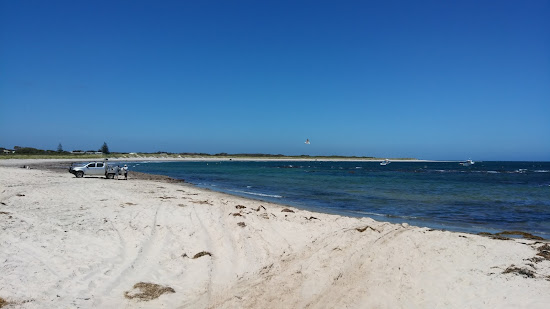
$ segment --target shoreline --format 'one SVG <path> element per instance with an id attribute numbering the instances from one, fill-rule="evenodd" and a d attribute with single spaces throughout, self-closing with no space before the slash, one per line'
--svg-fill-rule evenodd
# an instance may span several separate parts
<path id="1" fill-rule="evenodd" d="M 452 232 L 463 233 L 474 235 L 493 235 L 493 237 L 503 237 L 498 235 L 502 233 L 508 233 L 508 237 L 515 238 L 529 237 L 536 239 L 549 235 L 546 233 L 540 233 L 532 232 L 516 231 L 518 235 L 510 234 L 511 230 L 480 226 L 474 227 L 470 226 L 448 225 L 441 223 L 429 221 L 425 223 L 419 220 L 372 214 L 364 214 L 348 213 L 344 211 L 330 210 L 302 205 L 297 205 L 290 203 L 284 203 L 276 201 L 267 201 L 259 197 L 232 193 L 225 190 L 217 190 L 185 182 L 185 179 L 180 179 L 158 174 L 139 172 L 131 170 L 130 177 L 136 179 L 158 181 L 169 183 L 185 183 L 199 189 L 228 195 L 260 202 L 269 202 L 277 204 L 284 207 L 291 207 L 306 211 L 323 214 L 342 216 L 352 218 L 369 218 L 381 222 L 385 222 L 393 224 L 399 224 L 406 223 L 414 226 Z M 27 166 L 34 169 L 66 173 L 70 163 L 79 162 L 78 161 L 59 159 L 27 159 L 20 161 L 13 161 L 3 165 L 0 159 L 0 166 L 15 166 L 20 167 Z M 218 160 L 177 160 L 179 161 L 161 159 L 141 161 L 130 161 L 115 158 L 108 161 L 113 162 L 145 162 L 149 161 L 168 162 L 203 162 L 220 161 Z M 403 162 L 455 162 L 453 161 L 426 161 L 411 160 Z M 93 162 L 94 160 L 83 159 L 82 162 Z M 276 160 L 265 159 L 259 162 L 270 161 L 280 161 Z M 245 162 L 257 162 L 257 160 L 242 160 Z M 542 238 L 546 239 L 550 240 L 550 238 Z"/>
<path id="2" fill-rule="evenodd" d="M 0 166 L 0 186 L 4 188 L 0 195 L 0 260 L 4 261 L 3 274 L 0 278 L 0 298 L 18 308 L 66 307 L 95 308 L 99 307 L 156 308 L 160 307 L 215 308 L 348 307 L 352 308 L 499 307 L 545 308 L 550 301 L 550 247 L 548 241 L 521 239 L 502 240 L 465 233 L 451 232 L 376 221 L 370 218 L 357 218 L 319 213 L 225 194 L 186 184 L 137 179 L 115 181 L 92 177 L 77 179 L 68 173 Z M 143 286 L 154 287 L 159 285 L 169 292 L 145 301 L 136 300 Z"/>

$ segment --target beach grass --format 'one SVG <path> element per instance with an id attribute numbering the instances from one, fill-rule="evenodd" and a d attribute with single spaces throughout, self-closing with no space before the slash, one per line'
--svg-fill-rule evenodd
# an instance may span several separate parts
<path id="1" fill-rule="evenodd" d="M 0 160 L 13 159 L 65 159 L 69 160 L 86 159 L 146 159 L 150 158 L 171 160 L 184 159 L 231 159 L 268 160 L 272 159 L 283 160 L 345 160 L 356 160 L 377 161 L 384 160 L 387 158 L 347 156 L 320 156 L 298 155 L 289 155 L 249 154 L 197 154 L 157 153 L 121 153 L 99 154 L 80 154 L 62 153 L 58 154 L 54 153 L 44 154 L 4 154 L 0 155 Z M 404 160 L 418 160 L 414 158 L 389 158 L 389 160 L 397 161 Z"/>

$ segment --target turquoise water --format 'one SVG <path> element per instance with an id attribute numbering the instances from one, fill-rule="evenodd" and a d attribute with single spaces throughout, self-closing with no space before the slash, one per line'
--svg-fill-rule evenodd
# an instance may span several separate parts
<path id="1" fill-rule="evenodd" d="M 385 167 L 376 162 L 256 162 L 222 161 L 218 162 L 190 162 L 130 163 L 131 169 L 142 172 L 166 175 L 203 187 L 236 195 L 279 203 L 315 211 L 352 216 L 367 216 L 379 220 L 394 222 L 405 222 L 416 225 L 465 232 L 499 232 L 505 230 L 519 230 L 550 238 L 550 162 L 477 162 L 471 166 L 465 167 L 456 162 L 393 162 Z"/>

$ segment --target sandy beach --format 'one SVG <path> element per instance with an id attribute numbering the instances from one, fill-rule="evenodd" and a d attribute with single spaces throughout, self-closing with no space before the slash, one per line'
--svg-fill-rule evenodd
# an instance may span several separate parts
<path id="1" fill-rule="evenodd" d="M 0 307 L 5 308 L 547 308 L 550 303 L 550 246 L 547 240 L 523 239 L 502 239 L 380 222 L 367 218 L 354 218 L 310 212 L 285 206 L 218 193 L 162 178 L 139 179 L 130 174 L 129 180 L 109 180 L 97 177 L 77 178 L 65 171 L 19 168 L 24 164 L 42 164 L 32 161 L 0 162 Z"/>

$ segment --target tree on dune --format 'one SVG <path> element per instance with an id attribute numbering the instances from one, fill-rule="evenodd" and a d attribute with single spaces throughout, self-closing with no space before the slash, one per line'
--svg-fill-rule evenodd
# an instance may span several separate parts
<path id="1" fill-rule="evenodd" d="M 111 153 L 109 151 L 109 149 L 107 145 L 105 141 L 102 147 L 101 146 L 100 152 L 102 152 L 103 154 L 107 154 Z"/>

